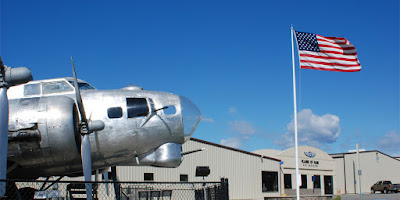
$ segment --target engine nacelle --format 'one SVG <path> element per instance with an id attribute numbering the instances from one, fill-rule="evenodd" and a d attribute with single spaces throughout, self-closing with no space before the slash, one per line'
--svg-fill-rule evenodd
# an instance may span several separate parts
<path id="1" fill-rule="evenodd" d="M 12 86 L 20 84 L 25 83 L 32 80 L 33 78 L 30 69 L 25 67 L 16 67 L 18 68 L 7 67 L 5 70 L 5 75 L 4 80 L 10 85 L 8 86 Z"/>
<path id="2" fill-rule="evenodd" d="M 164 167 L 173 168 L 177 167 L 181 164 L 182 160 L 182 146 L 181 144 L 173 143 L 167 143 L 162 145 L 155 150 L 139 156 L 138 158 L 139 160 L 139 165 L 147 165 L 159 167 Z"/>
<path id="3" fill-rule="evenodd" d="M 79 119 L 74 100 L 65 96 L 48 97 L 32 98 L 14 100 L 10 100 L 10 109 L 15 111 L 10 113 L 9 120 L 9 137 L 8 160 L 15 162 L 22 166 L 36 166 L 59 165 L 67 168 L 79 159 L 80 155 L 78 148 L 80 145 L 80 134 L 77 134 L 77 124 Z"/>

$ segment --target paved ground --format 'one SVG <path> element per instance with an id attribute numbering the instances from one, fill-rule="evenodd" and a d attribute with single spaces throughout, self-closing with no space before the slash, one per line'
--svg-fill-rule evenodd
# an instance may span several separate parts
<path id="1" fill-rule="evenodd" d="M 385 194 L 378 193 L 374 194 L 363 194 L 362 196 L 362 200 L 400 200 L 400 193 L 394 194 Z M 348 194 L 344 195 L 341 195 L 341 200 L 359 200 L 361 199 L 359 194 Z"/>

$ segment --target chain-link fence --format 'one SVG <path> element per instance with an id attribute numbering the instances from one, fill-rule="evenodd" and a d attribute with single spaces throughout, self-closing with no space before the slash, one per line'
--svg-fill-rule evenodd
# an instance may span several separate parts
<path id="1" fill-rule="evenodd" d="M 127 200 L 162 200 L 166 199 L 171 200 L 229 200 L 228 187 L 228 180 L 222 178 L 220 182 L 134 182 L 94 182 L 72 181 L 35 181 L 13 180 L 0 180 L 0 185 L 6 183 L 6 189 L 5 196 L 0 198 L 5 200 L 48 199 L 64 200 L 87 199 L 85 185 L 91 184 L 92 188 L 93 199 L 106 200 L 112 200 L 116 199 Z M 4 187 L 0 187 L 0 190 L 4 190 Z"/>

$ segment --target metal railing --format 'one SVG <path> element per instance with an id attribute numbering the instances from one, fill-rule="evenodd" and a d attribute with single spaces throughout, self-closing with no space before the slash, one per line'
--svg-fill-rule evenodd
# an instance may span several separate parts
<path id="1" fill-rule="evenodd" d="M 67 200 L 82 199 L 86 199 L 85 183 L 92 184 L 93 191 L 92 192 L 93 199 L 103 200 L 159 200 L 163 199 L 174 200 L 225 200 L 229 199 L 228 184 L 228 179 L 221 179 L 221 182 L 120 182 L 104 181 L 100 182 L 68 181 L 51 181 L 37 180 L 33 181 L 19 180 L 0 180 L 0 182 L 7 184 L 5 196 L 0 198 L 6 200 L 47 199 Z"/>

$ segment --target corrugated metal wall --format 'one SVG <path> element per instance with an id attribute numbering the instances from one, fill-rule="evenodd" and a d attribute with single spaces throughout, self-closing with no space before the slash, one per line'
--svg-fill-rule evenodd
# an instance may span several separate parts
<path id="1" fill-rule="evenodd" d="M 372 151 L 370 152 L 360 152 L 360 167 L 362 171 L 361 180 L 361 187 L 362 193 L 369 193 L 372 185 L 378 181 L 387 180 L 392 181 L 392 183 L 400 183 L 400 171 L 397 169 L 400 169 L 400 162 L 396 159 L 382 153 L 378 151 Z M 359 193 L 358 177 L 357 168 L 357 157 L 356 153 L 345 153 L 344 156 L 344 160 L 346 188 L 346 193 Z M 338 172 L 338 176 L 344 176 L 344 170 Z M 354 177 L 358 183 L 355 184 Z"/>
<path id="2" fill-rule="evenodd" d="M 171 181 L 176 182 L 180 181 L 180 174 L 188 174 L 188 181 L 192 182 L 203 181 L 203 177 L 195 177 L 196 166 L 210 166 L 210 175 L 204 179 L 207 181 L 219 181 L 223 177 L 228 178 L 229 182 L 229 189 L 230 199 L 259 199 L 265 197 L 280 196 L 280 191 L 264 193 L 262 191 L 262 171 L 266 171 L 277 172 L 280 177 L 280 161 L 259 156 L 249 153 L 227 148 L 200 140 L 191 140 L 183 145 L 183 152 L 204 148 L 208 150 L 186 155 L 181 165 L 177 168 L 171 168 L 173 169 L 150 167 L 117 167 L 118 175 L 120 181 L 144 181 L 144 173 L 154 173 L 154 181 Z"/>

